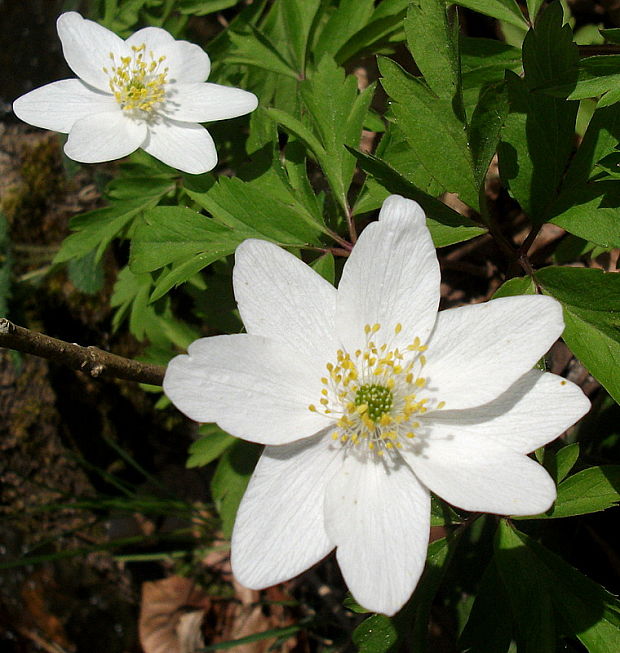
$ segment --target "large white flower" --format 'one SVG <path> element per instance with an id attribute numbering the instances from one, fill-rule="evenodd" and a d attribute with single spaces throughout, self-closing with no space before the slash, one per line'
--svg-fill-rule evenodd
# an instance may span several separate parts
<path id="1" fill-rule="evenodd" d="M 545 469 L 526 455 L 559 435 L 587 411 L 590 403 L 577 386 L 555 375 L 531 369 L 563 331 L 562 311 L 556 300 L 543 296 L 516 296 L 438 312 L 440 274 L 436 255 L 421 208 L 414 202 L 395 195 L 385 201 L 378 221 L 366 227 L 347 261 L 337 290 L 296 257 L 269 243 L 250 239 L 237 248 L 233 282 L 235 294 L 247 333 L 200 339 L 168 365 L 163 389 L 179 409 L 198 422 L 214 422 L 240 438 L 268 445 L 259 461 L 239 509 L 232 539 L 232 566 L 238 581 L 251 588 L 264 588 L 297 575 L 336 548 L 337 560 L 353 596 L 366 608 L 392 615 L 411 595 L 423 569 L 428 545 L 431 491 L 461 509 L 515 515 L 537 514 L 548 509 L 556 497 L 555 485 Z"/>
<path id="2" fill-rule="evenodd" d="M 185 41 L 177 41 L 165 30 L 153 27 L 141 29 L 124 41 L 114 33 L 74 12 L 67 12 L 58 17 L 57 28 L 67 63 L 79 78 L 58 81 L 36 89 L 18 98 L 13 105 L 14 113 L 25 122 L 42 128 L 69 134 L 65 147 L 66 156 L 79 162 L 94 163 L 121 158 L 140 148 L 169 165 L 183 171 L 196 174 L 211 170 L 217 164 L 217 153 L 211 135 L 198 123 L 236 117 L 253 111 L 257 105 L 257 96 L 244 90 L 205 82 L 210 72 L 210 58 L 200 47 Z"/>

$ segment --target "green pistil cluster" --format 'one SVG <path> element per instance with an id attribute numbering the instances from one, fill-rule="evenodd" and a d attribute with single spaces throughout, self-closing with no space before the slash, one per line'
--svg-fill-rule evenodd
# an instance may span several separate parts
<path id="1" fill-rule="evenodd" d="M 376 384 L 364 384 L 357 390 L 354 401 L 356 407 L 367 406 L 366 415 L 374 422 L 376 422 L 393 407 L 393 395 L 390 389 L 382 385 Z"/>

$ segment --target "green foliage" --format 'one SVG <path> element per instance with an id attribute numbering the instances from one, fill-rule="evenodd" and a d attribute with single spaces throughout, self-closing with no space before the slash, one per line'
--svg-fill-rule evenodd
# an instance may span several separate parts
<path id="1" fill-rule="evenodd" d="M 193 442 L 189 449 L 189 456 L 186 465 L 189 468 L 205 466 L 219 457 L 236 441 L 234 437 L 219 429 L 215 424 L 202 424 L 199 430 L 201 437 L 197 440 Z"/>
<path id="2" fill-rule="evenodd" d="M 559 300 L 563 305 L 565 324 L 564 339 L 570 348 L 616 400 L 620 402 L 620 379 L 617 373 L 620 363 L 620 276 L 592 269 L 561 267 L 548 267 L 539 271 L 536 276 L 544 291 Z"/>
<path id="3" fill-rule="evenodd" d="M 237 509 L 261 451 L 261 447 L 255 444 L 239 440 L 235 440 L 233 444 L 225 449 L 223 454 L 220 458 L 211 482 L 211 493 L 222 522 L 222 529 L 225 536 L 230 538 Z"/>
<path id="4" fill-rule="evenodd" d="M 502 520 L 497 532 L 495 559 L 499 574 L 510 602 L 518 645 L 525 650 L 540 651 L 555 651 L 555 632 L 578 638 L 590 653 L 611 653 L 620 647 L 620 604 L 617 599 L 552 553 Z"/>
<path id="5" fill-rule="evenodd" d="M 563 25 L 563 12 L 560 3 L 556 1 L 547 7 L 538 20 L 534 29 L 529 31 L 523 44 L 523 67 L 526 75 L 522 78 L 508 71 L 506 76 L 510 106 L 510 112 L 503 131 L 499 154 L 500 172 L 503 180 L 528 216 L 535 223 L 542 223 L 548 219 L 551 206 L 560 188 L 563 176 L 573 148 L 577 104 L 560 98 L 553 98 L 537 90 L 551 79 L 574 72 L 579 52 L 572 41 L 572 33 L 569 25 Z"/>

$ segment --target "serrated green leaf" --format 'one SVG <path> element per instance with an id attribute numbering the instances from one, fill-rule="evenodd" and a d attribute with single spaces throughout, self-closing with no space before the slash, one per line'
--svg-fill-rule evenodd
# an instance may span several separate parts
<path id="1" fill-rule="evenodd" d="M 562 337 L 573 352 L 616 400 L 620 403 L 620 377 L 617 372 L 620 367 L 620 275 L 593 269 L 551 266 L 540 270 L 536 274 L 536 279 L 546 293 L 552 295 L 562 303 L 566 328 Z"/>
<path id="2" fill-rule="evenodd" d="M 420 80 L 409 75 L 396 63 L 387 59 L 380 59 L 379 66 L 382 77 L 381 84 L 393 101 L 392 108 L 396 123 L 405 136 L 412 150 L 443 190 L 458 193 L 462 200 L 473 207 L 477 207 L 479 202 L 477 185 L 474 178 L 473 165 L 468 147 L 467 133 L 462 122 L 455 115 L 450 101 L 436 97 Z"/>
<path id="3" fill-rule="evenodd" d="M 110 242 L 124 232 L 132 220 L 138 216 L 142 211 L 155 205 L 158 201 L 158 197 L 149 197 L 115 203 L 108 207 L 97 209 L 77 216 L 71 220 L 70 227 L 74 232 L 64 240 L 60 249 L 54 258 L 53 263 L 61 263 L 76 258 L 81 258 L 96 249 L 96 260 L 100 259 Z"/>
<path id="4" fill-rule="evenodd" d="M 408 47 L 429 88 L 440 98 L 448 99 L 461 119 L 463 118 L 458 40 L 458 22 L 454 13 L 449 17 L 445 2 L 441 0 L 416 0 L 410 4 L 404 24 Z"/>
<path id="5" fill-rule="evenodd" d="M 244 236 L 236 233 L 234 230 L 190 209 L 174 206 L 159 206 L 145 212 L 142 223 L 138 224 L 134 232 L 131 245 L 130 267 L 134 273 L 152 271 L 174 262 L 183 261 L 198 254 L 207 254 L 210 262 L 233 252 L 236 247 L 243 240 Z"/>
<path id="6" fill-rule="evenodd" d="M 608 465 L 588 468 L 569 477 L 558 485 L 558 495 L 555 503 L 551 510 L 542 517 L 555 518 L 562 518 L 602 511 L 617 505 L 620 501 L 620 465 Z"/>
<path id="7" fill-rule="evenodd" d="M 186 467 L 191 468 L 205 466 L 220 456 L 231 446 L 237 441 L 234 437 L 223 431 L 214 424 L 202 424 L 199 430 L 201 437 L 190 445 L 188 452 L 189 456 L 186 462 Z"/>
<path id="8" fill-rule="evenodd" d="M 282 17 L 289 48 L 291 53 L 291 60 L 295 63 L 297 71 L 303 76 L 306 69 L 306 60 L 308 44 L 314 19 L 322 0 L 305 0 L 302 2 L 280 2 L 278 4 Z"/>
<path id="9" fill-rule="evenodd" d="M 374 91 L 374 84 L 358 94 L 356 77 L 346 74 L 330 57 L 324 55 L 310 78 L 301 84 L 301 97 L 310 117 L 314 132 L 321 144 L 320 150 L 315 147 L 315 153 L 336 199 L 345 213 L 349 211 L 347 193 L 355 168 L 355 159 L 344 146 L 358 147 L 364 121 L 367 115 Z"/>
<path id="10" fill-rule="evenodd" d="M 527 28 L 528 24 L 520 9 L 516 0 L 457 0 L 456 4 L 478 12 L 509 23 L 518 27 L 522 27 Z"/>
<path id="11" fill-rule="evenodd" d="M 525 276 L 523 277 L 515 277 L 506 281 L 497 289 L 493 295 L 494 298 L 523 295 L 531 295 L 536 294 L 536 287 L 531 276 Z"/>
<path id="12" fill-rule="evenodd" d="M 427 224 L 436 247 L 441 247 L 473 238 L 487 232 L 484 228 L 476 225 L 469 219 L 453 210 L 446 205 L 415 187 L 384 162 L 371 155 L 358 152 L 354 152 L 362 168 L 377 179 L 390 193 L 396 193 L 417 201 L 425 211 L 427 218 Z"/>
<path id="13" fill-rule="evenodd" d="M 251 238 L 260 238 L 277 242 L 283 245 L 302 247 L 309 244 L 318 245 L 320 232 L 327 230 L 307 208 L 288 191 L 286 198 L 272 180 L 257 179 L 250 183 L 237 178 L 220 177 L 216 183 L 203 190 L 197 181 L 186 182 L 185 189 L 192 199 L 209 212 L 215 222 L 227 227 L 240 239 Z"/>
<path id="14" fill-rule="evenodd" d="M 211 493 L 222 522 L 222 531 L 226 537 L 230 537 L 239 504 L 262 450 L 261 446 L 237 439 L 230 447 L 226 449 L 220 459 L 211 483 Z"/>

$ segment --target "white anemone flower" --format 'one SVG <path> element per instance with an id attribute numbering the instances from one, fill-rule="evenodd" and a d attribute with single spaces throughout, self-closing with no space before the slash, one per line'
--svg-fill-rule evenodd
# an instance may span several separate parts
<path id="1" fill-rule="evenodd" d="M 590 403 L 578 386 L 558 376 L 532 368 L 564 330 L 560 304 L 548 296 L 514 296 L 438 312 L 440 276 L 438 262 L 422 209 L 413 201 L 392 195 L 384 202 L 378 221 L 365 228 L 347 261 L 337 290 L 293 255 L 268 242 L 248 239 L 237 248 L 233 279 L 235 295 L 247 333 L 201 338 L 189 346 L 189 355 L 175 356 L 165 373 L 164 390 L 175 405 L 193 420 L 215 423 L 237 437 L 266 445 L 238 510 L 232 541 L 232 570 L 239 581 L 248 588 L 261 589 L 294 577 L 334 550 L 345 580 L 357 602 L 371 610 L 391 615 L 400 609 L 414 590 L 425 564 L 430 524 L 430 491 L 463 510 L 511 515 L 533 515 L 547 510 L 556 498 L 555 484 L 545 469 L 526 454 L 556 438 L 588 410 Z"/>
<path id="2" fill-rule="evenodd" d="M 210 72 L 210 58 L 200 47 L 185 41 L 177 41 L 165 30 L 154 27 L 141 28 L 125 41 L 107 29 L 75 12 L 67 12 L 58 17 L 57 28 L 66 61 L 78 78 L 58 81 L 36 89 L 18 98 L 13 105 L 14 113 L 25 122 L 46 129 L 69 134 L 64 150 L 68 157 L 81 163 L 96 163 L 121 158 L 140 148 L 166 164 L 185 172 L 199 174 L 213 169 L 217 162 L 217 154 L 213 140 L 207 130 L 199 123 L 237 117 L 253 111 L 258 103 L 255 95 L 244 90 L 205 82 Z"/>

